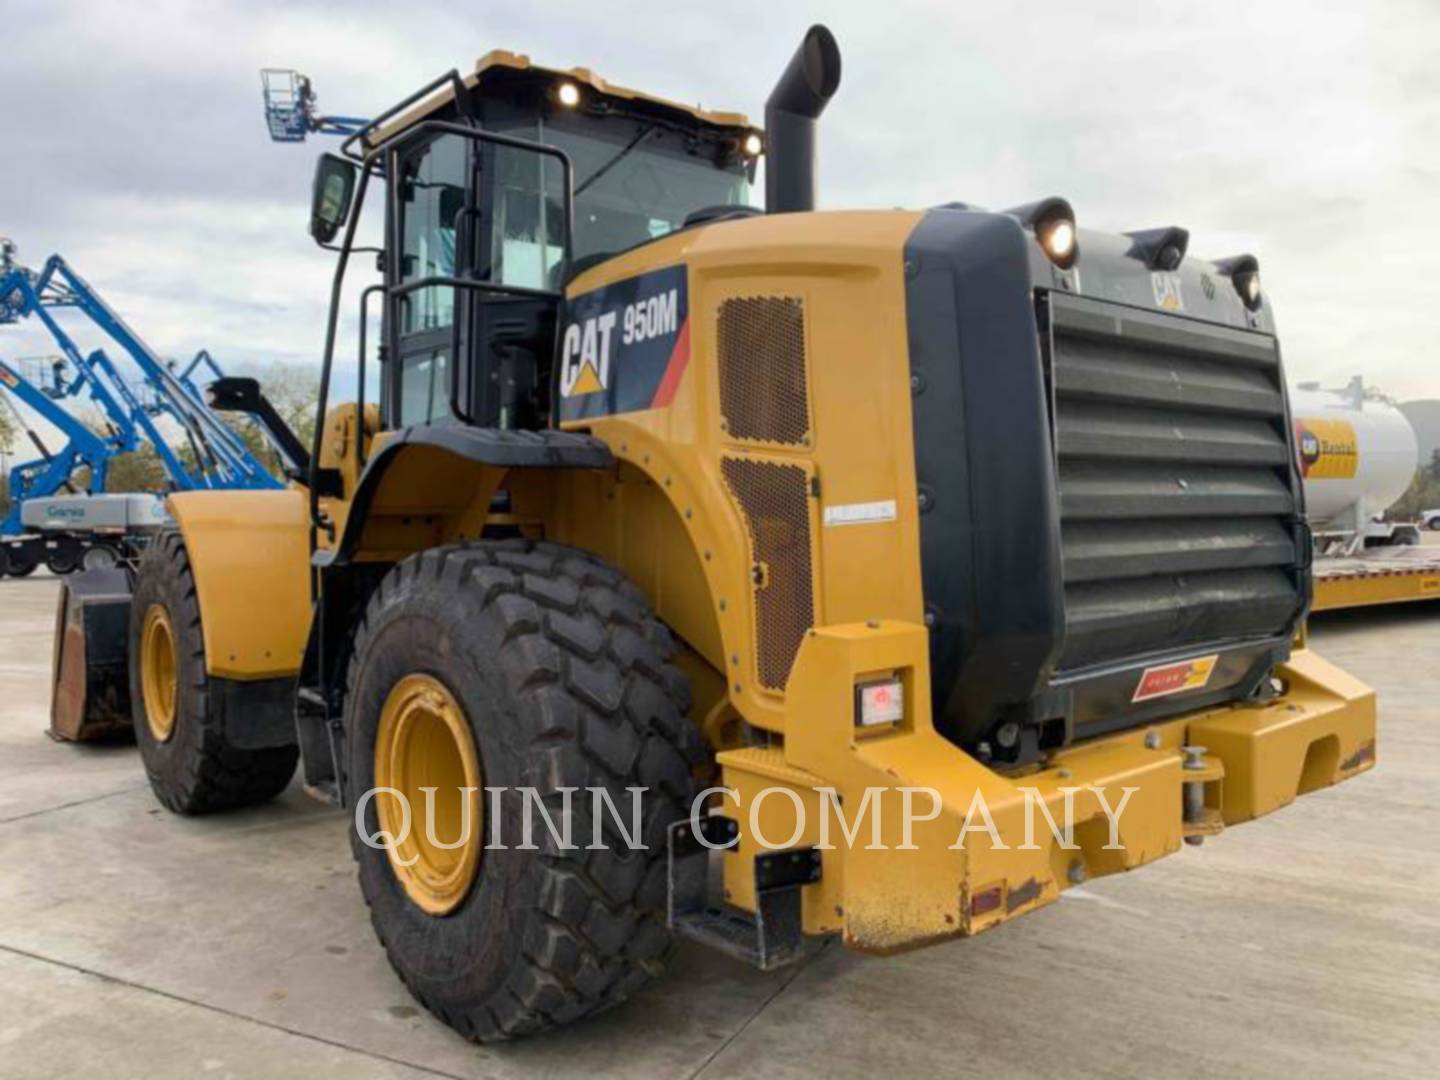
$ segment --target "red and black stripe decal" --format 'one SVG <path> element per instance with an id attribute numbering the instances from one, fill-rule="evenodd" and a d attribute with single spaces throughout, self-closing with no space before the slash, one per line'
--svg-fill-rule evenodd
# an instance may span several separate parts
<path id="1" fill-rule="evenodd" d="M 618 281 L 572 298 L 567 304 L 561 332 L 559 413 L 562 420 L 572 421 L 669 406 L 674 400 L 690 360 L 687 269 L 679 264 Z"/>

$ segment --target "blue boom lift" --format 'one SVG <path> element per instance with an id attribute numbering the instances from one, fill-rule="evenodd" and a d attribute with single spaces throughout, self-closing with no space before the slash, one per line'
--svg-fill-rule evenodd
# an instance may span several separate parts
<path id="1" fill-rule="evenodd" d="M 208 352 L 202 351 L 181 371 L 172 370 L 58 254 L 50 257 L 38 273 L 15 263 L 13 243 L 0 238 L 0 326 L 35 318 L 49 334 L 63 355 L 30 369 L 0 360 L 0 387 L 63 434 L 66 443 L 52 452 L 11 401 L 10 406 L 41 457 L 13 467 L 9 478 L 10 512 L 0 523 L 0 571 L 22 577 L 43 560 L 59 573 L 74 569 L 91 549 L 113 553 L 124 549 L 97 537 L 97 528 L 114 537 L 138 535 L 166 520 L 155 497 L 104 496 L 109 461 L 146 443 L 155 449 L 172 490 L 276 488 L 282 486 L 233 430 L 216 415 L 201 388 L 207 381 L 212 395 L 264 402 L 252 380 L 226 378 Z M 142 376 L 139 383 L 131 386 L 102 348 L 84 354 L 55 316 L 58 309 L 78 311 L 127 355 Z M 105 430 L 98 434 L 74 415 L 73 408 L 85 395 L 99 409 Z M 179 427 L 189 458 L 173 449 L 160 424 L 167 419 Z M 294 447 L 279 445 L 282 456 L 293 467 Z M 88 473 L 80 490 L 77 475 L 83 469 Z"/>
<path id="2" fill-rule="evenodd" d="M 349 136 L 358 133 L 368 122 L 365 118 L 326 116 L 318 113 L 317 100 L 310 78 L 292 69 L 261 69 L 263 99 L 267 123 L 272 140 L 279 142 L 303 142 L 309 133 Z"/>

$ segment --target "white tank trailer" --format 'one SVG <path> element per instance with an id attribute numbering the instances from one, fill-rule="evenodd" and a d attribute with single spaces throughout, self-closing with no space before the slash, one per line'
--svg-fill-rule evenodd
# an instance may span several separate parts
<path id="1" fill-rule="evenodd" d="M 1291 409 L 1306 498 L 1308 519 L 1322 551 L 1340 548 L 1349 553 L 1366 546 L 1419 543 L 1420 535 L 1416 525 L 1377 520 L 1409 487 L 1418 465 L 1418 443 L 1414 430 L 1402 412 L 1386 402 L 1367 395 L 1362 378 L 1356 377 L 1343 389 L 1322 390 L 1316 382 L 1299 383 L 1290 389 Z"/>

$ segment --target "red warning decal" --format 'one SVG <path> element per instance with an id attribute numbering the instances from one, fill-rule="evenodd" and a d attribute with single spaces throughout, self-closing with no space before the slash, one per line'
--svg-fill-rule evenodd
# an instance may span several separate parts
<path id="1" fill-rule="evenodd" d="M 1206 686 L 1218 661 L 1218 653 L 1204 657 L 1145 669 L 1132 698 L 1132 703 L 1158 698 Z"/>

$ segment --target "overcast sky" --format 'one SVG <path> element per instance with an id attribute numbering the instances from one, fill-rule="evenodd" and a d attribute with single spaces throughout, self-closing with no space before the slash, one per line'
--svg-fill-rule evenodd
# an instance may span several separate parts
<path id="1" fill-rule="evenodd" d="M 800 3 L 466 2 L 338 3 L 4 0 L 0 51 L 0 234 L 15 238 L 28 264 L 60 250 L 165 354 L 188 355 L 204 345 L 233 367 L 273 359 L 313 364 L 319 357 L 332 260 L 305 236 L 309 181 L 315 155 L 333 141 L 273 145 L 262 123 L 258 68 L 293 66 L 313 76 L 322 110 L 366 116 L 452 66 L 467 68 L 488 48 L 509 47 L 551 66 L 589 65 L 611 81 L 760 118 L 770 85 L 811 20 L 834 29 L 844 54 L 844 83 L 822 122 L 821 185 L 823 207 L 922 207 L 956 199 L 1001 208 L 1055 193 L 1071 200 L 1083 225 L 1121 231 L 1176 223 L 1191 230 L 1191 252 L 1210 257 L 1254 252 L 1278 315 L 1290 376 L 1339 383 L 1356 373 L 1399 398 L 1439 397 L 1440 274 L 1433 266 L 1440 247 L 1440 1 L 1083 3 L 1076 0 Z"/>

